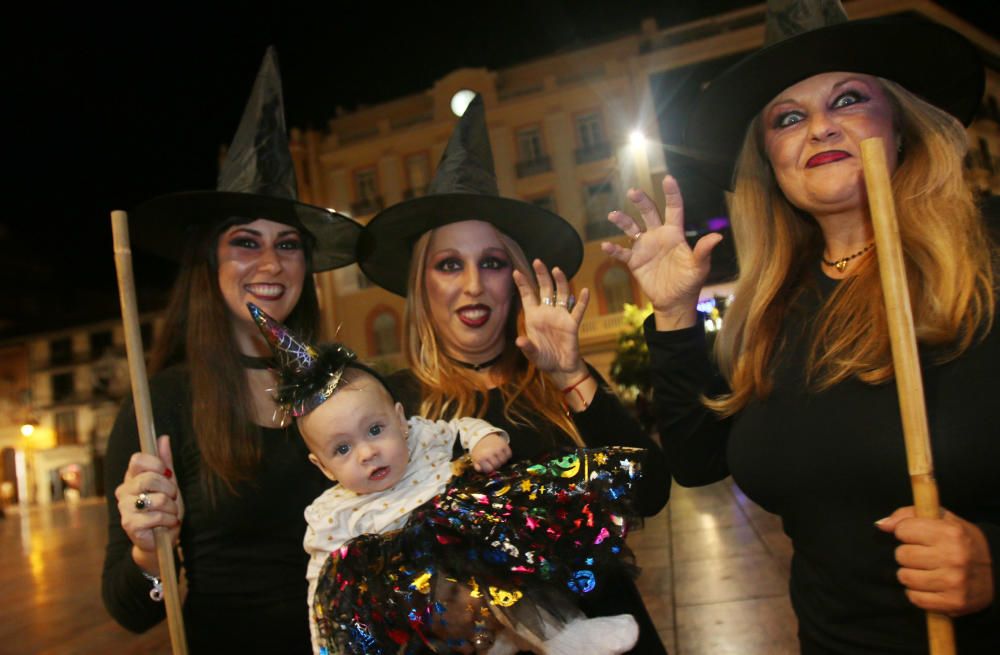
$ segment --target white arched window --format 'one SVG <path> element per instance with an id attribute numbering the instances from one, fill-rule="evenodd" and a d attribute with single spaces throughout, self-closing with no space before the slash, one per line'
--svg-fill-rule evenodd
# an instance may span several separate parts
<path id="1" fill-rule="evenodd" d="M 373 350 L 372 355 L 378 356 L 396 353 L 400 352 L 400 341 L 398 327 L 398 321 L 395 314 L 390 311 L 383 311 L 376 316 L 372 322 L 372 338 Z"/>
<path id="2" fill-rule="evenodd" d="M 600 279 L 600 287 L 604 301 L 602 305 L 603 313 L 609 314 L 623 312 L 625 303 L 636 304 L 629 274 L 623 266 L 617 265 L 612 265 L 605 270 Z"/>

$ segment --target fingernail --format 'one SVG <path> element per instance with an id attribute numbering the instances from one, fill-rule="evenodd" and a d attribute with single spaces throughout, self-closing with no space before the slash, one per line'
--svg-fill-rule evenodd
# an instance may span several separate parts
<path id="1" fill-rule="evenodd" d="M 170 468 L 166 468 L 164 472 L 164 476 L 169 479 L 172 478 L 173 474 L 172 470 Z"/>
<path id="2" fill-rule="evenodd" d="M 881 526 L 884 522 L 888 521 L 890 517 L 889 518 L 888 516 L 883 518 L 876 521 L 875 520 L 875 525 L 877 526 Z"/>

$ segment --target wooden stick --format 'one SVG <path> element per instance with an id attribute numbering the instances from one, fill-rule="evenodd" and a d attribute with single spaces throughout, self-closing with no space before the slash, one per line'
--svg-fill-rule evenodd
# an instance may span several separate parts
<path id="1" fill-rule="evenodd" d="M 131 385 L 141 449 L 144 454 L 159 456 L 158 452 L 137 307 L 132 266 L 127 214 L 123 211 L 111 212 L 115 260 Z M 170 636 L 174 655 L 187 655 L 187 647 L 183 623 L 173 548 L 168 528 L 162 527 L 153 528 Z"/>
<path id="2" fill-rule="evenodd" d="M 874 137 L 861 142 L 862 163 L 874 230 L 878 262 L 888 325 L 909 472 L 917 517 L 940 518 L 941 511 L 934 473 L 922 379 L 903 255 L 887 163 L 882 138 Z M 956 652 L 953 627 L 949 616 L 935 612 L 927 612 L 930 655 L 952 655 Z"/>

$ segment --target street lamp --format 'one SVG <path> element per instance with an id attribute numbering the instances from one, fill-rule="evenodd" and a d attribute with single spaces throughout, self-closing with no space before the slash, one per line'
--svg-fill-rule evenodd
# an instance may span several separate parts
<path id="1" fill-rule="evenodd" d="M 463 115 L 469 105 L 476 95 L 474 91 L 467 89 L 461 89 L 454 94 L 450 102 L 450 108 L 455 116 L 460 117 Z"/>
<path id="2" fill-rule="evenodd" d="M 21 425 L 20 432 L 24 437 L 28 438 L 32 436 L 35 429 L 35 425 L 33 421 L 29 420 L 29 421 Z"/>
<path id="3" fill-rule="evenodd" d="M 642 130 L 638 128 L 632 130 L 629 136 L 630 149 L 633 156 L 633 164 L 635 172 L 637 188 L 641 189 L 645 194 L 651 198 L 655 198 L 651 188 L 649 163 L 647 151 L 647 140 Z"/>

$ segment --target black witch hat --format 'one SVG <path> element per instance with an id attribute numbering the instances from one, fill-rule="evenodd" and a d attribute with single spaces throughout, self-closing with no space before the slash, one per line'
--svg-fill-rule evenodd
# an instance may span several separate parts
<path id="1" fill-rule="evenodd" d="M 396 204 L 377 214 L 367 225 L 358 244 L 358 261 L 365 274 L 378 285 L 398 295 L 406 295 L 409 270 L 414 242 L 426 231 L 455 222 L 477 220 L 488 222 L 517 242 L 530 260 L 538 258 L 551 267 L 557 266 L 569 277 L 576 273 L 582 261 L 583 247 L 579 234 L 566 220 L 549 211 L 526 202 L 499 196 L 482 98 L 477 93 L 460 119 L 446 147 L 426 195 Z"/>
<path id="2" fill-rule="evenodd" d="M 290 225 L 304 231 L 314 239 L 312 250 L 312 271 L 321 271 L 346 265 L 354 262 L 354 250 L 361 228 L 355 221 L 333 211 L 298 202 L 294 167 L 288 143 L 280 76 L 275 49 L 271 46 L 266 53 L 240 123 L 219 174 L 216 190 L 175 193 L 156 197 L 135 209 L 132 225 L 133 239 L 137 247 L 170 259 L 177 259 L 191 235 L 199 229 L 253 221 L 262 218 Z"/>
<path id="3" fill-rule="evenodd" d="M 754 117 L 784 89 L 811 76 L 827 72 L 855 72 L 892 80 L 968 125 L 979 105 L 985 85 L 984 68 L 975 47 L 959 33 L 931 21 L 902 15 L 849 22 L 839 0 L 768 0 L 765 46 L 726 70 L 711 82 L 695 101 L 686 135 L 686 144 L 701 153 L 700 160 L 710 162 L 704 170 L 724 187 L 731 187 L 733 167 L 747 130 Z"/>

